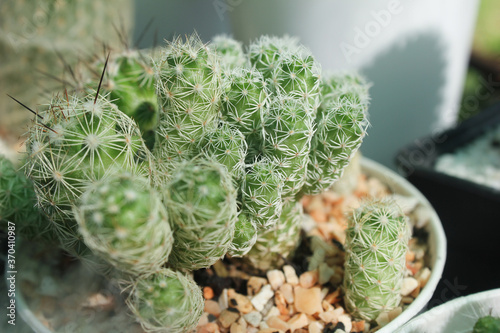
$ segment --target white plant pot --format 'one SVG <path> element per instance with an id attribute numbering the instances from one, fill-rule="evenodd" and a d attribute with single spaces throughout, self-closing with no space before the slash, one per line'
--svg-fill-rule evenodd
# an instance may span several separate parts
<path id="1" fill-rule="evenodd" d="M 373 84 L 371 91 L 371 121 L 373 125 L 363 145 L 363 154 L 387 165 L 392 165 L 395 152 L 403 144 L 454 124 L 458 110 L 474 30 L 478 0 L 422 0 L 418 1 L 398 0 L 361 0 L 353 1 L 331 0 L 232 0 L 227 1 L 231 18 L 234 37 L 247 43 L 264 34 L 297 36 L 304 45 L 308 46 L 325 71 L 360 70 Z"/>
<path id="2" fill-rule="evenodd" d="M 482 317 L 490 315 L 494 317 L 500 317 L 500 289 L 495 289 L 487 291 L 457 298 L 434 308 L 418 316 L 396 331 L 398 333 L 429 333 L 452 332 L 471 332 L 477 320 Z"/>
<path id="3" fill-rule="evenodd" d="M 422 194 L 411 184 L 399 175 L 378 163 L 366 158 L 361 158 L 361 164 L 362 172 L 368 176 L 377 178 L 389 188 L 392 192 L 406 196 L 417 198 L 420 204 L 429 209 L 430 219 L 426 228 L 429 234 L 428 240 L 429 252 L 428 254 L 430 259 L 429 265 L 432 271 L 431 277 L 418 296 L 409 307 L 390 323 L 378 331 L 380 333 L 391 333 L 401 326 L 421 311 L 431 298 L 434 291 L 441 277 L 445 263 L 446 253 L 446 240 L 444 232 L 439 219 L 432 207 Z M 16 301 L 18 313 L 25 322 L 37 333 L 52 333 L 52 331 L 45 327 L 30 310 L 27 306 L 22 295 L 22 291 L 18 290 L 16 294 Z"/>

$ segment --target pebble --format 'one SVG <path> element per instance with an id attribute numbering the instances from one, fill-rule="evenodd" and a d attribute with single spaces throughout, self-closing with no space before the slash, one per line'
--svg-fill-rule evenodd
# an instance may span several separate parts
<path id="1" fill-rule="evenodd" d="M 337 321 L 343 323 L 345 328 L 344 329 L 345 332 L 351 332 L 352 326 L 352 321 L 350 316 L 346 314 L 340 314 Z"/>
<path id="2" fill-rule="evenodd" d="M 220 315 L 221 311 L 221 309 L 219 303 L 213 300 L 206 300 L 205 303 L 204 311 L 217 317 Z"/>
<path id="3" fill-rule="evenodd" d="M 274 296 L 274 292 L 272 290 L 271 285 L 267 284 L 260 289 L 260 290 L 251 300 L 252 305 L 259 311 L 263 310 L 266 303 Z"/>
<path id="4" fill-rule="evenodd" d="M 299 283 L 301 287 L 306 288 L 310 288 L 314 286 L 318 281 L 318 279 L 319 275 L 317 270 L 312 270 L 314 271 L 307 271 L 300 275 L 299 279 Z"/>
<path id="5" fill-rule="evenodd" d="M 203 295 L 206 300 L 210 300 L 214 297 L 214 293 L 212 288 L 207 286 L 203 288 Z"/>
<path id="6" fill-rule="evenodd" d="M 246 296 L 239 294 L 234 291 L 234 289 L 229 289 L 228 292 L 228 296 L 230 304 L 230 306 L 236 308 L 241 313 L 245 314 L 250 312 L 253 310 L 253 306 L 251 302 Z"/>
<path id="7" fill-rule="evenodd" d="M 283 268 L 284 273 L 286 280 L 287 283 L 291 285 L 295 285 L 299 284 L 299 279 L 294 268 L 293 267 L 289 265 L 285 265 Z"/>
<path id="8" fill-rule="evenodd" d="M 218 319 L 222 327 L 227 328 L 229 328 L 235 321 L 239 319 L 240 315 L 237 311 L 231 311 L 228 309 L 222 311 Z"/>
<path id="9" fill-rule="evenodd" d="M 394 320 L 394 319 L 402 313 L 402 309 L 401 307 L 397 307 L 390 311 L 389 310 L 388 316 L 390 321 Z"/>
<path id="10" fill-rule="evenodd" d="M 279 310 L 276 306 L 273 306 L 268 312 L 268 313 L 264 315 L 264 320 L 266 320 L 267 321 L 270 317 L 282 315 L 281 314 Z"/>
<path id="11" fill-rule="evenodd" d="M 223 289 L 223 290 L 218 300 L 219 304 L 221 310 L 227 309 L 229 304 L 228 302 L 227 289 Z"/>
<path id="12" fill-rule="evenodd" d="M 365 328 L 365 321 L 363 320 L 359 321 L 352 322 L 352 327 L 351 331 L 354 332 L 364 332 Z"/>
<path id="13" fill-rule="evenodd" d="M 303 328 L 307 326 L 309 322 L 307 317 L 305 314 L 301 313 L 294 316 L 287 322 L 291 331 L 292 332 L 293 332 L 298 329 Z"/>
<path id="14" fill-rule="evenodd" d="M 246 328 L 245 328 L 239 324 L 235 322 L 236 323 L 231 324 L 230 329 L 230 333 L 246 333 Z"/>
<path id="15" fill-rule="evenodd" d="M 407 296 L 411 294 L 419 285 L 419 283 L 415 278 L 411 277 L 407 277 L 403 279 L 403 281 L 401 289 L 401 295 L 403 296 Z"/>
<path id="16" fill-rule="evenodd" d="M 278 329 L 283 331 L 287 331 L 289 328 L 289 327 L 288 323 L 284 321 L 277 316 L 271 316 L 270 318 L 266 320 L 266 322 L 270 328 L 273 328 Z"/>
<path id="17" fill-rule="evenodd" d="M 281 294 L 282 294 L 288 304 L 293 304 L 294 302 L 293 290 L 293 286 L 290 284 L 286 283 L 282 285 L 279 290 Z"/>
<path id="18" fill-rule="evenodd" d="M 243 315 L 244 318 L 246 322 L 252 326 L 257 327 L 262 320 L 262 316 L 260 312 L 254 311 Z"/>
<path id="19" fill-rule="evenodd" d="M 419 272 L 416 276 L 421 288 L 424 288 L 428 281 L 431 275 L 431 272 L 429 268 L 426 267 L 420 271 Z"/>
<path id="20" fill-rule="evenodd" d="M 274 290 L 278 290 L 278 288 L 282 286 L 285 282 L 285 277 L 284 273 L 280 270 L 274 269 L 276 270 L 271 270 L 267 272 L 267 277 L 270 284 L 273 289 Z"/>
<path id="21" fill-rule="evenodd" d="M 198 333 L 220 333 L 220 331 L 219 326 L 215 323 L 208 323 L 200 328 L 198 331 Z"/>
<path id="22" fill-rule="evenodd" d="M 296 286 L 294 290 L 294 297 L 295 301 L 294 304 L 297 311 L 303 313 L 312 315 L 316 313 L 320 313 L 324 311 L 323 310 L 321 304 L 322 299 L 321 294 L 321 289 L 317 287 L 309 288 L 309 289 L 298 286 Z"/>
<path id="23" fill-rule="evenodd" d="M 382 327 L 386 325 L 390 322 L 389 316 L 387 312 L 381 312 L 376 319 L 377 324 Z"/>
<path id="24" fill-rule="evenodd" d="M 317 321 L 312 321 L 308 326 L 309 333 L 322 333 L 323 331 L 324 325 L 321 323 Z"/>
<path id="25" fill-rule="evenodd" d="M 265 328 L 260 330 L 259 329 L 258 333 L 284 333 L 284 331 L 275 329 L 276 328 Z"/>
<path id="26" fill-rule="evenodd" d="M 250 296 L 256 295 L 261 289 L 264 285 L 268 284 L 268 283 L 267 279 L 259 277 L 252 276 L 247 282 L 247 294 Z"/>

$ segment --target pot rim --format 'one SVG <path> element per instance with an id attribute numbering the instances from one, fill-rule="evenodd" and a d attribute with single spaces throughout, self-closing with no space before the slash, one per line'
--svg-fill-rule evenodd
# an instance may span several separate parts
<path id="1" fill-rule="evenodd" d="M 444 303 L 425 312 L 416 317 L 400 328 L 397 332 L 400 333 L 422 332 L 424 330 L 429 333 L 434 332 L 455 331 L 446 325 L 455 323 L 462 329 L 472 328 L 476 320 L 487 315 L 500 316 L 500 288 L 485 291 L 465 296 L 459 297 Z M 494 313 L 489 313 L 493 307 L 497 311 Z M 490 307 L 484 305 L 492 305 Z"/>

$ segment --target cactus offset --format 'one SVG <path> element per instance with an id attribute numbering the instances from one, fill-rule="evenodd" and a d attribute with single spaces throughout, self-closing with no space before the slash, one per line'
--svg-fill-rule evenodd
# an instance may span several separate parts
<path id="1" fill-rule="evenodd" d="M 166 47 L 155 63 L 156 91 L 160 107 L 154 154 L 159 161 L 158 166 L 162 175 L 168 179 L 173 168 L 175 162 L 192 158 L 196 153 L 196 147 L 203 136 L 217 127 L 220 98 L 223 91 L 219 63 L 215 53 L 207 45 L 203 44 L 197 35 L 192 35 L 184 42 L 181 38 L 177 38 Z"/>
<path id="2" fill-rule="evenodd" d="M 300 228 L 303 217 L 302 203 L 291 201 L 286 201 L 283 206 L 283 210 L 279 219 L 275 225 L 266 230 L 261 231 L 254 246 L 246 256 L 245 259 L 258 269 L 265 271 L 276 267 L 280 267 L 285 263 L 285 259 L 290 258 L 293 254 L 300 242 Z"/>
<path id="3" fill-rule="evenodd" d="M 162 269 L 154 273 L 138 278 L 135 282 L 130 296 L 127 300 L 127 304 L 139 321 L 144 330 L 148 332 L 181 333 L 189 332 L 195 328 L 203 312 L 203 308 L 204 302 L 201 290 L 190 277 L 181 273 L 167 269 Z"/>
<path id="4" fill-rule="evenodd" d="M 210 44 L 210 48 L 214 49 L 219 56 L 222 69 L 228 70 L 234 68 L 239 68 L 246 67 L 248 61 L 245 54 L 243 50 L 242 43 L 226 35 L 216 35 L 212 40 Z"/>
<path id="5" fill-rule="evenodd" d="M 346 250 L 344 285 L 346 307 L 353 316 L 369 321 L 374 320 L 381 312 L 388 312 L 399 305 L 401 298 L 400 291 L 406 267 L 405 262 L 408 249 L 408 242 L 411 236 L 411 232 L 406 217 L 399 207 L 391 200 L 367 202 L 355 211 L 349 221 L 345 246 Z"/>
<path id="6" fill-rule="evenodd" d="M 169 225 L 166 211 L 159 194 L 151 188 L 148 179 L 142 177 L 119 173 L 98 182 L 82 194 L 80 204 L 74 208 L 76 218 L 85 243 L 92 251 L 120 270 L 132 274 L 142 274 L 158 270 L 167 260 L 173 244 L 173 236 Z"/>
<path id="7" fill-rule="evenodd" d="M 24 167 L 28 176 L 33 182 L 38 199 L 38 205 L 48 216 L 65 249 L 69 251 L 80 239 L 73 216 L 72 206 L 77 204 L 82 193 L 95 181 L 109 176 L 116 169 L 147 177 L 149 174 L 150 156 L 134 121 L 121 112 L 104 97 L 91 95 L 81 98 L 72 95 L 64 98 L 55 97 L 47 111 L 40 113 L 41 120 L 37 118 L 28 135 L 27 144 L 27 161 Z"/>
<path id="8" fill-rule="evenodd" d="M 360 146 L 365 135 L 368 124 L 367 114 L 368 102 L 368 88 L 365 82 L 358 76 L 344 75 L 346 76 L 333 76 L 322 87 L 324 99 L 318 111 L 316 122 L 317 128 L 311 144 L 310 160 L 308 166 L 308 174 L 306 182 L 301 194 L 317 194 L 328 188 L 341 176 L 344 169 L 348 164 Z"/>
<path id="9" fill-rule="evenodd" d="M 202 159 L 197 159 L 182 162 L 177 166 L 171 180 L 166 184 L 165 193 L 165 203 L 168 210 L 169 217 L 175 240 L 168 264 L 175 268 L 191 270 L 208 267 L 224 256 L 228 249 L 234 236 L 237 217 L 236 191 L 231 177 L 224 166 L 216 162 Z"/>
<path id="10" fill-rule="evenodd" d="M 252 248 L 256 242 L 258 237 L 257 228 L 255 224 L 247 217 L 245 213 L 241 212 L 239 213 L 238 220 L 235 225 L 235 233 L 228 251 L 228 254 L 233 257 L 241 257 L 247 254 Z"/>
<path id="11" fill-rule="evenodd" d="M 283 181 L 284 175 L 280 174 L 280 170 L 272 160 L 263 159 L 253 164 L 248 171 L 242 185 L 241 191 L 242 195 L 242 212 L 246 213 L 248 218 L 259 228 L 266 228 L 275 224 L 281 215 L 282 205 L 282 197 Z"/>

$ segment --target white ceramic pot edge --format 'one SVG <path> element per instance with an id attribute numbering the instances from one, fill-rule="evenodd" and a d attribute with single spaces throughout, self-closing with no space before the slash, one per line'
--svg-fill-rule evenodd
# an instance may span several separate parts
<path id="1" fill-rule="evenodd" d="M 382 180 L 393 191 L 400 194 L 414 197 L 418 199 L 420 203 L 429 209 L 430 216 L 430 220 L 428 225 L 430 248 L 433 257 L 431 271 L 431 276 L 425 287 L 421 291 L 419 295 L 407 309 L 406 309 L 397 317 L 387 325 L 380 329 L 377 333 L 391 333 L 418 314 L 427 304 L 431 298 L 443 273 L 446 257 L 446 237 L 440 219 L 430 203 L 412 184 L 398 174 L 372 160 L 362 157 L 361 164 L 363 172 Z"/>

